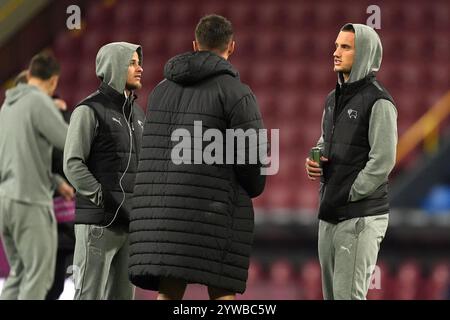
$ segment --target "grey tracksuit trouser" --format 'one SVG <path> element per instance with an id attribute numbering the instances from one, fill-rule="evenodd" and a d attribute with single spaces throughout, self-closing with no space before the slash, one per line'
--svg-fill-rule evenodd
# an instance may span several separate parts
<path id="1" fill-rule="evenodd" d="M 57 223 L 51 206 L 46 206 L 21 202 L 2 197 L 0 197 L 0 232 L 7 259 L 10 266 L 10 272 L 4 284 L 0 300 L 44 300 L 53 283 L 57 249 Z"/>
<path id="2" fill-rule="evenodd" d="M 384 237 L 387 229 L 389 217 L 388 214 L 349 219 L 336 224 L 333 224 L 320 220 L 319 225 L 318 250 L 322 276 L 322 286 L 324 299 L 329 300 L 339 299 L 352 300 L 361 300 L 366 298 L 372 273 L 376 265 L 380 244 Z"/>
<path id="3" fill-rule="evenodd" d="M 129 256 L 128 233 L 127 227 L 119 226 L 113 226 L 106 228 L 100 228 L 94 225 L 76 224 L 75 229 L 76 242 L 75 246 L 73 271 L 75 286 L 75 300 L 130 300 L 134 298 L 134 287 L 129 280 L 128 275 L 128 260 Z"/>

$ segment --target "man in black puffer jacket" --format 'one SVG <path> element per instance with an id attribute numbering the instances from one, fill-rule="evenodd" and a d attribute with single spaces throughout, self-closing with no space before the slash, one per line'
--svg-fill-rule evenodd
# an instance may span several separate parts
<path id="1" fill-rule="evenodd" d="M 264 127 L 255 97 L 249 87 L 240 82 L 237 72 L 227 60 L 234 50 L 232 24 L 222 16 L 210 15 L 202 18 L 196 28 L 193 52 L 182 54 L 173 58 L 166 64 L 164 72 L 165 79 L 150 93 L 134 193 L 133 210 L 130 223 L 130 254 L 129 269 L 131 282 L 142 288 L 159 291 L 158 299 L 182 299 L 187 283 L 198 283 L 207 285 L 211 299 L 233 299 L 235 294 L 245 292 L 254 226 L 254 214 L 251 198 L 263 193 L 266 178 L 261 173 L 261 161 L 238 164 L 210 164 L 195 159 L 196 140 L 192 148 L 188 147 L 188 153 L 194 152 L 194 161 L 179 162 L 172 158 L 177 145 L 174 130 L 179 129 L 190 135 L 194 132 L 194 141 L 197 136 L 194 122 L 201 121 L 203 128 L 220 130 L 224 134 L 227 129 L 258 130 Z M 256 149 L 266 146 L 262 139 L 256 143 Z M 204 137 L 200 143 L 200 151 L 206 151 Z M 252 146 L 245 148 L 247 157 Z"/>

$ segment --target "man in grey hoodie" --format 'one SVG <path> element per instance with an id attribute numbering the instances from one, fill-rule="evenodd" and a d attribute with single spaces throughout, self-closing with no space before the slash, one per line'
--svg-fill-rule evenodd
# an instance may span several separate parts
<path id="1" fill-rule="evenodd" d="M 52 56 L 38 53 L 31 61 L 28 73 L 28 84 L 20 84 L 16 87 L 7 91 L 5 101 L 0 111 L 0 230 L 10 268 L 10 273 L 4 285 L 0 299 L 44 299 L 53 282 L 57 245 L 57 231 L 53 208 L 53 192 L 55 188 L 66 198 L 73 197 L 73 190 L 60 176 L 51 174 L 52 147 L 63 149 L 67 130 L 67 126 L 50 97 L 55 91 L 59 76 L 59 65 Z"/>
<path id="2" fill-rule="evenodd" d="M 132 299 L 135 291 L 128 278 L 128 226 L 135 175 L 137 168 L 138 158 L 145 115 L 135 101 L 136 97 L 134 90 L 141 88 L 142 64 L 142 50 L 140 46 L 124 42 L 109 43 L 100 49 L 96 58 L 96 73 L 101 82 L 99 89 L 78 104 L 72 114 L 64 154 L 64 172 L 76 191 L 75 245 L 74 260 L 75 299 Z"/>
<path id="3" fill-rule="evenodd" d="M 307 158 L 305 165 L 308 176 L 312 180 L 320 177 L 319 237 L 318 246 L 319 258 L 322 270 L 322 286 L 324 299 L 365 299 L 367 294 L 372 273 L 375 267 L 380 244 L 387 230 L 389 206 L 388 197 L 388 176 L 395 164 L 397 137 L 397 113 L 393 99 L 387 91 L 375 78 L 375 74 L 380 68 L 382 56 L 381 42 L 376 32 L 370 27 L 359 24 L 345 24 L 336 38 L 336 49 L 334 53 L 334 70 L 338 75 L 338 82 L 335 89 L 327 96 L 322 122 L 322 134 L 317 144 L 322 151 L 321 164 Z"/>

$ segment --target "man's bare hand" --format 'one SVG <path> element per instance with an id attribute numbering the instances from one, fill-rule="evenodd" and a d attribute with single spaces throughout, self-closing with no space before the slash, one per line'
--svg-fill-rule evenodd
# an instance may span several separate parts
<path id="1" fill-rule="evenodd" d="M 72 200 L 74 197 L 74 189 L 68 183 L 64 182 L 63 182 L 58 186 L 57 190 L 60 195 L 67 201 Z"/>
<path id="2" fill-rule="evenodd" d="M 57 107 L 60 111 L 66 111 L 67 109 L 67 105 L 65 101 L 59 98 L 57 98 L 53 99 L 54 102 Z"/>
<path id="3" fill-rule="evenodd" d="M 309 158 L 306 158 L 305 165 L 307 175 L 310 180 L 315 180 L 319 177 L 322 176 L 322 169 L 317 162 L 314 161 Z M 328 159 L 322 156 L 320 157 L 321 161 L 324 162 L 328 161 Z"/>

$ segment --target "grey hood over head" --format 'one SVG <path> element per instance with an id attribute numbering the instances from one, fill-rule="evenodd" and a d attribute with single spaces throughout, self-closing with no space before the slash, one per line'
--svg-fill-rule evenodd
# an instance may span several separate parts
<path id="1" fill-rule="evenodd" d="M 98 52 L 96 58 L 96 74 L 103 82 L 107 84 L 119 93 L 123 94 L 125 89 L 128 71 L 128 68 L 134 52 L 137 52 L 140 62 L 141 67 L 143 63 L 143 57 L 141 45 L 138 45 L 126 42 L 114 42 L 102 46 Z"/>
<path id="2" fill-rule="evenodd" d="M 382 58 L 382 46 L 380 38 L 374 29 L 364 24 L 358 24 L 350 23 L 343 26 L 343 28 L 348 25 L 352 25 L 355 31 L 355 55 L 348 83 L 354 82 L 362 79 L 372 72 L 376 72 L 380 69 Z"/>

